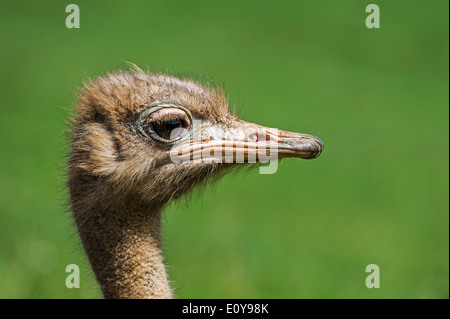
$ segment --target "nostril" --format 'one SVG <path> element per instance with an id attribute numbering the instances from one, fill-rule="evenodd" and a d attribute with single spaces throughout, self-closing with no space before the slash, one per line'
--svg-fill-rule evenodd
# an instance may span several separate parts
<path id="1" fill-rule="evenodd" d="M 255 142 L 270 141 L 270 137 L 268 135 L 264 134 L 250 134 L 249 137 L 249 141 L 251 142 Z"/>
<path id="2" fill-rule="evenodd" d="M 270 139 L 269 135 L 265 134 L 257 134 L 256 137 L 257 141 L 256 139 L 257 142 L 265 141 L 267 141 L 265 142 L 270 141 Z"/>

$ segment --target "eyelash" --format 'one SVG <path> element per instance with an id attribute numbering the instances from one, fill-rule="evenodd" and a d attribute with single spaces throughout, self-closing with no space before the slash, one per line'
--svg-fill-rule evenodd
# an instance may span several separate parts
<path id="1" fill-rule="evenodd" d="M 161 124 L 165 122 L 176 120 L 178 120 L 178 119 L 186 121 L 185 117 L 180 114 L 174 115 L 176 114 L 165 114 L 161 116 L 155 116 L 155 119 L 151 118 L 149 122 L 150 123 Z"/>

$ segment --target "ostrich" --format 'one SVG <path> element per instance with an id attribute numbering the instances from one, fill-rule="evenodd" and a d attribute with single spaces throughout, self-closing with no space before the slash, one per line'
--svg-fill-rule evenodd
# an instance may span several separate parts
<path id="1" fill-rule="evenodd" d="M 322 142 L 314 136 L 277 130 L 242 121 L 230 112 L 226 96 L 220 88 L 201 85 L 189 79 L 181 79 L 163 74 L 149 74 L 137 68 L 135 70 L 114 72 L 87 82 L 80 91 L 74 113 L 68 169 L 68 184 L 73 217 L 86 253 L 105 298 L 173 298 L 162 256 L 160 228 L 161 211 L 172 200 L 184 194 L 197 185 L 217 176 L 227 168 L 243 165 L 255 159 L 259 161 L 265 154 L 267 160 L 288 157 L 310 159 L 318 157 L 323 148 Z M 275 146 L 275 152 L 269 151 L 268 142 Z"/>

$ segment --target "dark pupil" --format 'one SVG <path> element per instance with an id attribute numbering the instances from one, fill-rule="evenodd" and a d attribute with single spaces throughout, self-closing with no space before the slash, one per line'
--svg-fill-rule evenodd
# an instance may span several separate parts
<path id="1" fill-rule="evenodd" d="M 166 121 L 161 123 L 153 123 L 152 125 L 154 132 L 160 136 L 161 137 L 168 140 L 173 139 L 179 136 L 180 136 L 183 131 L 184 128 L 186 128 L 186 124 L 184 120 L 179 119 L 175 119 L 175 120 Z M 177 130 L 174 132 L 172 131 Z"/>

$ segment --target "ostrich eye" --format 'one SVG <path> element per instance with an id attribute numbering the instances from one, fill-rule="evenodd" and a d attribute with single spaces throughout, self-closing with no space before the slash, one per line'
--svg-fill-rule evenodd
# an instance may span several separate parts
<path id="1" fill-rule="evenodd" d="M 179 140 L 185 136 L 189 130 L 191 124 L 190 115 L 186 109 L 177 106 L 167 105 L 163 105 L 145 111 L 141 114 L 139 126 L 141 130 L 146 136 L 158 141 L 165 143 L 171 143 Z"/>
<path id="2" fill-rule="evenodd" d="M 160 137 L 166 140 L 174 140 L 183 135 L 187 128 L 187 124 L 185 120 L 178 118 L 180 119 L 168 120 L 169 121 L 150 123 L 151 127 L 156 134 Z"/>

